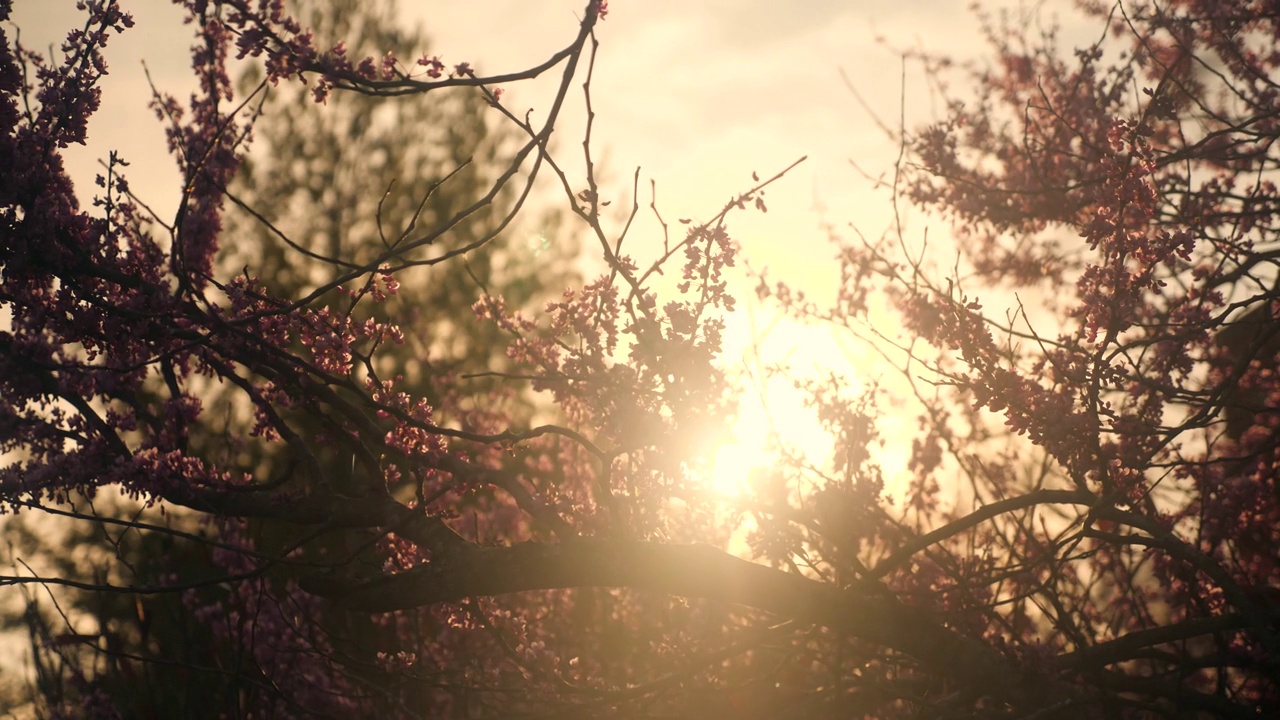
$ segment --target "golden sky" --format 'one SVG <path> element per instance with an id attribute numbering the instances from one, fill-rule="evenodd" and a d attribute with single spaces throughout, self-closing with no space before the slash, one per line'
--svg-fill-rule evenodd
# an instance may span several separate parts
<path id="1" fill-rule="evenodd" d="M 597 152 L 622 201 L 629 195 L 630 177 L 639 165 L 643 184 L 656 179 L 663 210 L 670 218 L 712 215 L 727 198 L 749 184 L 752 170 L 767 176 L 805 155 L 810 159 L 770 192 L 770 214 L 744 223 L 740 238 L 760 260 L 803 271 L 813 259 L 810 248 L 825 256 L 815 205 L 821 203 L 827 220 L 840 226 L 851 220 L 872 234 L 884 227 L 886 200 L 848 165 L 850 157 L 872 172 L 888 170 L 896 153 L 843 85 L 842 69 L 877 111 L 895 121 L 903 93 L 900 62 L 878 36 L 897 48 L 916 46 L 970 57 L 977 52 L 977 23 L 963 2 L 820 0 L 786 3 L 751 0 L 613 0 L 607 20 L 598 27 L 601 47 L 593 93 L 597 115 Z M 191 84 L 187 54 L 191 28 L 181 25 L 181 13 L 166 0 L 122 0 L 138 26 L 113 41 L 106 54 L 110 68 L 102 108 L 91 126 L 91 148 L 72 152 L 73 172 L 91 181 L 96 160 L 115 148 L 134 163 L 132 186 L 161 207 L 173 204 L 173 162 L 167 157 L 161 127 L 147 108 L 149 94 L 142 61 L 159 87 L 182 98 Z M 516 70 L 546 58 L 573 38 L 582 0 L 455 0 L 442 2 L 400 2 L 407 21 L 421 23 L 446 62 L 469 61 L 482 73 Z M 14 16 L 24 44 L 42 49 L 56 43 L 81 20 L 73 0 L 17 0 Z M 909 124 L 930 116 L 930 96 L 918 73 L 910 72 L 905 90 Z M 510 88 L 506 100 L 514 109 L 545 108 L 547 83 Z M 562 154 L 578 144 L 578 115 L 570 111 L 559 131 Z"/>
<path id="2" fill-rule="evenodd" d="M 838 277 L 823 222 L 842 230 L 852 224 L 869 237 L 878 237 L 891 226 L 890 198 L 849 165 L 851 159 L 870 173 L 889 173 L 897 152 L 845 85 L 842 72 L 880 116 L 896 126 L 902 104 L 910 128 L 931 117 L 937 109 L 920 72 L 910 67 L 905 75 L 895 50 L 916 47 L 969 59 L 982 52 L 977 21 L 962 1 L 807 0 L 799 3 L 755 0 L 614 0 L 598 32 L 601 43 L 592 95 L 596 112 L 595 147 L 614 207 L 630 207 L 631 175 L 640 167 L 641 207 L 648 204 L 649 179 L 657 181 L 659 206 L 666 219 L 711 217 L 733 195 L 750 186 L 752 171 L 768 177 L 805 155 L 809 159 L 768 191 L 769 213 L 743 212 L 731 218 L 731 231 L 755 265 L 819 298 L 831 292 Z M 162 213 L 176 207 L 177 173 L 165 147 L 162 129 L 146 105 L 150 95 L 142 62 L 160 89 L 184 98 L 192 85 L 189 69 L 190 28 L 181 24 L 182 13 L 165 0 L 123 0 L 138 25 L 110 43 L 103 107 L 90 126 L 90 147 L 71 149 L 68 162 L 82 192 L 90 191 L 98 160 L 114 148 L 132 163 L 129 178 L 134 191 Z M 544 60 L 573 39 L 583 0 L 454 0 L 438 2 L 400 2 L 407 22 L 419 22 L 446 64 L 467 61 L 482 74 L 515 71 Z M 760 364 L 749 350 L 752 337 L 765 341 L 766 361 L 787 360 L 803 373 L 859 350 L 832 342 L 826 333 L 774 324 L 768 313 L 747 305 L 730 328 L 727 367 Z M 46 49 L 82 20 L 73 0 L 17 0 L 14 16 L 25 45 Z M 768 389 L 769 415 L 802 442 L 819 435 L 783 385 Z M 741 466 L 763 444 L 766 410 L 746 399 L 739 446 L 728 453 Z M 581 94 L 577 93 L 557 132 L 560 152 L 569 168 L 581 168 Z M 531 107 L 536 118 L 550 101 L 551 81 L 508 88 L 504 101 L 518 114 Z M 646 213 L 629 243 L 661 243 L 658 224 Z M 907 232 L 923 235 L 923 221 Z M 749 285 L 738 296 L 753 299 Z"/>

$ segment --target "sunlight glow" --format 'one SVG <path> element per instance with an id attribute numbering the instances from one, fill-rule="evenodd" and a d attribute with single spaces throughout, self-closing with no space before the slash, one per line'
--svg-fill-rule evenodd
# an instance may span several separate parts
<path id="1" fill-rule="evenodd" d="M 721 446 L 715 453 L 710 480 L 711 489 L 718 494 L 735 496 L 749 491 L 748 479 L 752 470 L 756 468 L 768 467 L 772 461 L 772 454 L 766 451 L 767 429 L 757 424 L 740 422 L 735 430 L 735 439 Z"/>
<path id="2" fill-rule="evenodd" d="M 737 496 L 751 492 L 750 478 L 753 470 L 770 468 L 779 461 L 779 442 L 811 463 L 822 464 L 830 452 L 830 439 L 826 437 L 811 410 L 805 407 L 802 396 L 785 380 L 775 377 L 767 383 L 763 397 L 753 395 L 742 399 L 730 439 L 716 450 L 709 480 L 710 489 L 719 494 Z"/>

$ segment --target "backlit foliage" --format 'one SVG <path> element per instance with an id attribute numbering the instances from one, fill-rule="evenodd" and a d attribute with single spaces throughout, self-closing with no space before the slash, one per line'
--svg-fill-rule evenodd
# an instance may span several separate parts
<path id="1" fill-rule="evenodd" d="M 734 391 L 720 360 L 739 250 L 730 233 L 735 213 L 765 211 L 761 192 L 784 174 L 753 182 L 721 210 L 639 249 L 632 220 L 608 221 L 591 157 L 551 152 L 547 138 L 591 68 L 605 3 L 592 0 L 563 48 L 529 71 L 489 75 L 479 60 L 351 56 L 345 43 L 325 46 L 278 1 L 188 1 L 199 93 L 155 104 L 184 177 L 176 218 L 152 217 L 127 187 L 124 164 L 112 155 L 92 208 L 81 208 L 60 159 L 98 105 L 102 47 L 131 25 L 115 2 L 85 2 L 85 24 L 49 59 L 6 38 L 0 55 L 0 264 L 5 327 L 0 332 L 0 505 L 6 512 L 63 514 L 107 533 L 119 550 L 91 572 L 66 562 L 41 575 L 16 566 L 2 582 L 30 588 L 65 586 L 104 600 L 98 618 L 30 618 L 41 717 L 141 717 L 157 711 L 133 680 L 149 666 L 178 667 L 199 700 L 182 711 L 192 717 L 1266 717 L 1280 712 L 1280 486 L 1276 153 L 1280 22 L 1263 2 L 1084 3 L 1080 11 L 1100 29 L 1097 44 L 1066 53 L 1052 32 L 988 17 L 989 63 L 968 67 L 915 53 L 943 89 L 963 86 L 936 124 L 887 136 L 905 149 L 891 192 L 945 219 L 956 244 L 922 257 L 899 225 L 880 240 L 838 241 L 840 294 L 831 308 L 760 277 L 758 292 L 795 318 L 854 333 L 897 362 L 902 381 L 869 386 L 836 371 L 796 382 L 833 444 L 825 464 L 787 455 L 753 473 L 741 498 L 715 498 L 705 486 L 706 448 L 732 413 Z M 251 145 L 255 98 L 237 95 L 225 71 L 230 55 L 262 61 L 265 85 L 305 82 L 316 103 L 350 92 L 381 100 L 459 90 L 477 95 L 519 136 L 477 197 L 343 257 L 341 243 L 317 259 L 329 272 L 305 287 L 275 287 L 253 271 L 223 272 L 214 257 L 227 238 L 228 190 Z M 471 308 L 507 345 L 490 397 L 450 392 L 451 375 L 408 379 L 381 360 L 406 338 L 390 306 L 419 270 L 484 254 L 516 214 L 537 177 L 553 181 L 603 270 L 532 312 L 489 292 Z M 251 418 L 224 431 L 279 448 L 270 469 L 191 437 L 211 413 L 198 389 L 214 384 Z M 501 85 L 545 73 L 561 79 L 550 107 L 525 117 L 502 106 Z M 883 448 L 910 444 L 902 498 L 887 497 Z M 184 642 L 151 638 L 148 616 L 173 611 L 190 620 Z M 94 504 L 117 493 L 146 506 L 131 516 L 100 516 Z M 915 413 L 913 438 L 887 437 L 889 407 Z M 462 245 L 446 239 L 484 211 L 488 229 Z M 136 537 L 160 537 L 174 552 L 139 558 Z M 889 304 L 901 329 L 869 326 L 870 309 Z M 548 405 L 510 412 L 512 396 L 528 392 Z M 190 553 L 201 554 L 208 576 L 179 572 Z M 726 552 L 739 527 L 749 550 Z"/>

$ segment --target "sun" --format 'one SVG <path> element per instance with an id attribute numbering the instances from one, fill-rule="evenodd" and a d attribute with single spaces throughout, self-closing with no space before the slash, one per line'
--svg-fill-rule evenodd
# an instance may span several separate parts
<path id="1" fill-rule="evenodd" d="M 717 494 L 735 496 L 743 494 L 749 491 L 748 479 L 753 469 L 767 467 L 772 463 L 773 455 L 766 450 L 767 435 L 761 436 L 760 427 L 753 424 L 739 423 L 731 440 L 721 445 L 714 454 L 709 481 L 710 489 Z"/>
<path id="2" fill-rule="evenodd" d="M 778 378 L 765 385 L 762 392 L 741 399 L 736 418 L 725 441 L 714 451 L 708 478 L 708 488 L 716 494 L 737 497 L 753 491 L 749 480 L 753 470 L 771 468 L 779 462 L 779 447 L 786 447 L 792 457 L 800 457 L 812 463 L 819 463 L 830 451 L 830 442 L 811 410 L 805 406 L 803 398 L 789 383 Z"/>

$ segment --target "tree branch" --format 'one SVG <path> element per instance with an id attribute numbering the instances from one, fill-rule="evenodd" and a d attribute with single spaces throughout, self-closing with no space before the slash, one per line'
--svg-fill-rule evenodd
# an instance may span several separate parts
<path id="1" fill-rule="evenodd" d="M 556 545 L 528 543 L 507 547 L 474 548 L 450 554 L 408 571 L 357 584 L 320 575 L 302 579 L 303 590 L 328 597 L 351 610 L 389 612 L 479 596 L 490 596 L 525 591 L 580 587 L 625 587 L 743 605 L 827 627 L 911 655 L 935 671 L 1018 705 L 1042 703 L 1052 695 L 1043 680 L 1028 678 L 1012 662 L 984 644 L 959 635 L 941 625 L 934 616 L 885 597 L 864 594 L 749 562 L 707 545 L 674 545 L 631 541 L 577 540 Z"/>

